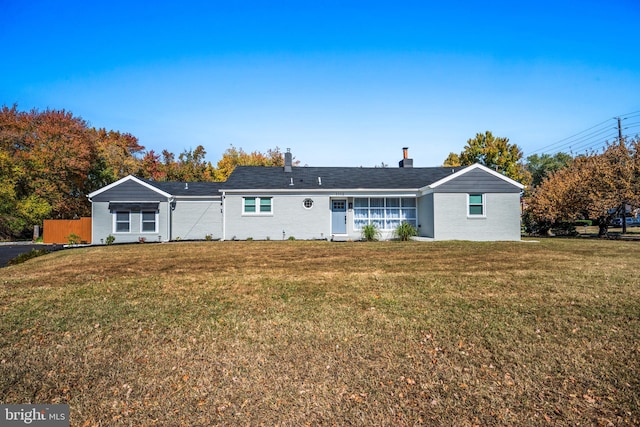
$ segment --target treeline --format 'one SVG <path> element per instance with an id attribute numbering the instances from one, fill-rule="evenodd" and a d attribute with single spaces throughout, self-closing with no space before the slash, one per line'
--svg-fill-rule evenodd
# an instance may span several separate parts
<path id="1" fill-rule="evenodd" d="M 128 133 L 91 127 L 85 120 L 65 110 L 21 111 L 15 105 L 11 107 L 3 106 L 0 110 L 0 240 L 30 237 L 34 225 L 40 225 L 44 219 L 68 219 L 90 215 L 90 206 L 86 195 L 129 174 L 158 181 L 224 181 L 237 165 L 265 165 L 282 166 L 284 157 L 278 148 L 268 150 L 265 154 L 258 152 L 247 153 L 234 147 L 227 149 L 215 167 L 205 159 L 206 151 L 201 145 L 176 155 L 166 150 L 159 154 L 145 150 L 136 137 Z"/>
<path id="2" fill-rule="evenodd" d="M 584 219 L 592 220 L 599 228 L 599 236 L 606 237 L 612 218 L 637 215 L 640 208 L 640 138 L 631 139 L 609 144 L 601 151 L 578 156 L 570 160 L 567 165 L 554 171 L 543 178 L 539 184 L 528 191 L 524 200 L 525 208 L 523 222 L 528 231 L 535 234 L 546 234 L 550 229 L 563 223 Z"/>

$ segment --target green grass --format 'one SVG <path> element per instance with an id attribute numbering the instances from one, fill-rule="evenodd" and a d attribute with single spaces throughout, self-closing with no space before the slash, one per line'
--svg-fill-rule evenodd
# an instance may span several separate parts
<path id="1" fill-rule="evenodd" d="M 0 270 L 0 401 L 4 403 L 69 403 L 73 425 L 629 425 L 640 425 L 640 305 L 638 243 L 579 239 L 544 239 L 540 243 L 400 242 L 343 243 L 291 241 L 281 242 L 215 242 L 110 246 L 60 251 Z"/>

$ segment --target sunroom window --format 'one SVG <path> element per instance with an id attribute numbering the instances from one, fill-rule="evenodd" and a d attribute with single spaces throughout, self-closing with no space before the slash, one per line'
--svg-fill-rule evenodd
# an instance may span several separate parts
<path id="1" fill-rule="evenodd" d="M 360 229 L 367 224 L 374 224 L 379 230 L 394 230 L 403 222 L 407 222 L 416 227 L 417 225 L 417 219 L 416 198 L 393 198 L 373 197 L 371 198 L 354 198 L 354 229 Z"/>

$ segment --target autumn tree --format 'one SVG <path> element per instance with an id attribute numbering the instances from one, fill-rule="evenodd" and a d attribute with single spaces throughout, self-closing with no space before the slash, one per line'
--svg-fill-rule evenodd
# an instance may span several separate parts
<path id="1" fill-rule="evenodd" d="M 214 169 L 211 163 L 206 160 L 206 152 L 203 146 L 199 145 L 194 150 L 185 150 L 179 156 L 179 165 L 177 177 L 179 181 L 213 181 L 215 173 Z"/>
<path id="2" fill-rule="evenodd" d="M 154 150 L 152 150 L 145 153 L 142 158 L 140 166 L 141 168 L 140 173 L 140 177 L 150 179 L 157 181 L 166 181 L 166 173 L 164 170 L 163 165 L 160 158 L 160 155 L 156 154 Z"/>
<path id="3" fill-rule="evenodd" d="M 214 180 L 215 170 L 209 161 L 206 160 L 206 150 L 201 144 L 194 149 L 185 150 L 176 158 L 175 154 L 167 150 L 163 150 L 161 156 L 152 151 L 145 153 L 140 162 L 140 176 L 146 178 L 159 181 L 205 182 Z"/>
<path id="4" fill-rule="evenodd" d="M 117 180 L 131 174 L 136 175 L 141 174 L 142 164 L 141 156 L 145 147 L 140 145 L 136 137 L 128 133 L 121 133 L 113 130 L 108 131 L 104 128 L 98 129 L 90 129 L 97 151 L 97 158 L 93 169 L 90 174 L 90 178 L 92 182 L 92 191 Z"/>
<path id="5" fill-rule="evenodd" d="M 237 166 L 284 166 L 284 159 L 283 154 L 277 146 L 275 149 L 270 149 L 265 153 L 255 151 L 247 154 L 242 148 L 236 149 L 233 145 L 224 152 L 221 160 L 217 162 L 217 167 L 215 171 L 215 181 L 225 181 Z M 294 161 L 295 165 L 299 164 L 299 161 Z"/>
<path id="6" fill-rule="evenodd" d="M 137 173 L 140 161 L 135 156 L 143 149 L 132 135 L 92 128 L 81 118 L 65 110 L 21 111 L 15 105 L 11 107 L 3 106 L 0 110 L 0 238 L 25 237 L 30 229 L 47 218 L 70 218 L 90 215 L 90 206 L 85 195 L 129 173 Z"/>
<path id="7" fill-rule="evenodd" d="M 11 108 L 4 106 L 0 111 L 0 145 L 3 159 L 1 167 L 4 210 L 10 209 L 9 213 L 4 215 L 0 229 L 11 236 L 17 236 L 48 217 L 68 218 L 77 215 L 85 215 L 89 213 L 89 206 L 84 196 L 88 173 L 96 158 L 95 146 L 85 122 L 81 119 L 63 110 L 55 110 L 20 112 L 15 105 Z"/>
<path id="8" fill-rule="evenodd" d="M 443 164 L 444 167 L 456 167 L 461 166 L 461 162 L 460 157 L 457 153 L 450 152 L 448 156 L 445 160 Z"/>
<path id="9" fill-rule="evenodd" d="M 628 143 L 609 144 L 603 152 L 577 157 L 566 167 L 549 174 L 525 201 L 527 214 L 539 224 L 553 225 L 560 222 L 586 218 L 594 220 L 599 227 L 599 235 L 605 237 L 608 232 L 608 227 L 612 218 L 626 211 L 626 205 L 640 206 L 640 140 L 636 138 Z"/>
<path id="10" fill-rule="evenodd" d="M 153 151 L 146 152 L 140 160 L 140 176 L 158 181 L 188 181 L 192 182 L 203 181 L 225 181 L 237 165 L 250 166 L 284 166 L 283 154 L 278 147 L 269 150 L 265 153 L 255 151 L 248 153 L 241 148 L 236 148 L 232 146 L 225 151 L 215 167 L 206 159 L 206 150 L 200 145 L 192 150 L 186 150 L 176 157 L 174 153 L 164 149 L 160 156 Z"/>
<path id="11" fill-rule="evenodd" d="M 464 149 L 460 154 L 450 153 L 444 163 L 444 166 L 467 166 L 477 163 L 481 164 L 523 184 L 528 184 L 530 179 L 529 175 L 524 165 L 521 160 L 523 155 L 521 149 L 515 144 L 509 143 L 509 138 L 499 137 L 495 137 L 489 130 L 484 133 L 476 133 L 475 138 L 468 140 Z"/>
<path id="12" fill-rule="evenodd" d="M 19 143 L 24 128 L 16 113 L 5 108 L 0 113 L 0 240 L 21 235 L 24 230 L 31 224 L 38 224 L 51 210 L 50 205 L 43 200 L 39 200 L 34 196 L 27 202 L 28 192 L 27 186 L 28 180 L 26 168 L 22 164 L 15 162 L 13 146 Z M 40 206 L 39 210 L 34 210 L 34 203 Z"/>

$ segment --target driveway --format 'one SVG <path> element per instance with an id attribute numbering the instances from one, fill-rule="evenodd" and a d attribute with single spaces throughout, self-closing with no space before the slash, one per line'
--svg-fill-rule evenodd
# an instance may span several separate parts
<path id="1" fill-rule="evenodd" d="M 6 267 L 9 261 L 23 253 L 29 252 L 33 249 L 41 250 L 43 249 L 51 251 L 57 248 L 61 247 L 61 245 L 56 245 L 38 244 L 15 242 L 9 243 L 0 243 L 0 267 Z"/>

